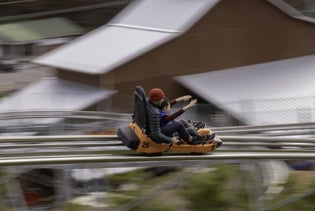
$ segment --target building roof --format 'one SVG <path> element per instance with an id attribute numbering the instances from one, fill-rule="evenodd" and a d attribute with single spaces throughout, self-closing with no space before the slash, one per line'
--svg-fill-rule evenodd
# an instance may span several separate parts
<path id="1" fill-rule="evenodd" d="M 198 74 L 176 77 L 177 81 L 207 101 L 221 108 L 246 124 L 253 125 L 276 124 L 280 124 L 302 122 L 310 122 L 315 120 L 315 112 L 314 108 L 315 98 L 315 55 L 296 58 L 240 67 Z"/>
<path id="2" fill-rule="evenodd" d="M 180 35 L 186 31 L 206 13 L 216 5 L 221 0 L 196 0 L 192 1 L 182 0 L 133 0 L 130 4 L 107 24 L 85 35 L 80 38 L 41 56 L 32 61 L 35 63 L 90 74 L 104 74 L 121 65 L 159 46 Z M 292 17 L 305 21 L 314 22 L 312 18 L 308 17 L 281 0 L 267 0 L 272 4 Z"/>
<path id="3" fill-rule="evenodd" d="M 28 43 L 44 39 L 82 34 L 84 32 L 83 28 L 68 19 L 59 17 L 61 18 L 52 18 L 36 20 L 13 23 L 4 24 L 0 25 L 0 37 L 1 43 L 9 44 L 13 44 Z"/>
<path id="4" fill-rule="evenodd" d="M 87 85 L 67 81 L 55 78 L 44 78 L 36 83 L 7 97 L 1 99 L 0 106 L 0 115 L 10 112 L 51 111 L 63 111 L 72 112 L 82 110 L 104 99 L 110 98 L 117 91 L 100 89 Z M 49 124 L 61 121 L 63 118 L 58 117 L 36 118 L 29 118 L 26 117 L 14 119 L 0 118 L 0 127 L 4 129 L 7 128 L 14 128 L 18 125 L 21 127 L 28 127 L 33 124 Z M 0 136 L 34 135 L 37 132 L 21 132 L 17 130 L 16 132 L 1 133 Z"/>
<path id="5" fill-rule="evenodd" d="M 71 111 L 75 111 L 82 110 L 104 99 L 111 97 L 115 92 L 114 90 L 106 90 L 87 85 L 63 80 L 55 78 L 43 78 L 43 79 L 7 97 L 1 99 L 0 108 L 0 112 L 21 111 L 53 110 L 54 111 L 59 110 L 63 111 L 66 110 Z"/>
<path id="6" fill-rule="evenodd" d="M 182 0 L 135 0 L 122 11 L 107 24 L 82 36 L 68 44 L 58 48 L 33 60 L 34 63 L 92 74 L 103 74 L 170 40 L 180 35 L 187 30 L 220 0 L 196 0 L 192 1 Z"/>

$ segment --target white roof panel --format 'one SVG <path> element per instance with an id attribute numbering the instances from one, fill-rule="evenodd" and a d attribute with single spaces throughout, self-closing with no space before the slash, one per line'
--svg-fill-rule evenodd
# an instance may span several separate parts
<path id="1" fill-rule="evenodd" d="M 157 0 L 134 0 L 126 9 L 125 11 L 119 14 L 109 22 L 109 24 L 126 25 L 124 26 L 136 27 L 151 28 L 159 30 L 166 30 L 182 32 L 185 31 L 220 0 Z"/>
<path id="2" fill-rule="evenodd" d="M 1 99 L 0 104 L 0 114 L 3 113 L 19 111 L 19 112 L 38 111 L 77 111 L 88 107 L 100 101 L 109 97 L 116 92 L 112 90 L 103 90 L 90 86 L 58 79 L 54 78 L 47 78 L 35 83 L 24 89 L 7 97 Z M 21 127 L 28 127 L 33 124 L 49 124 L 58 122 L 63 119 L 59 117 L 53 118 L 34 118 L 0 119 L 0 127 L 4 128 L 8 127 L 14 128 L 18 125 Z M 34 135 L 36 132 L 22 133 L 17 130 L 13 133 L 2 133 L 1 135 Z"/>
<path id="3" fill-rule="evenodd" d="M 142 30 L 121 27 L 109 26 L 105 26 L 100 29 L 67 45 L 61 47 L 34 60 L 35 64 L 36 63 L 82 72 L 86 72 L 90 74 L 100 74 L 105 73 L 110 70 L 129 60 L 138 56 L 145 52 L 174 37 L 176 35 L 163 32 Z"/>
<path id="4" fill-rule="evenodd" d="M 37 58 L 33 62 L 39 64 L 61 68 L 91 74 L 103 74 L 166 42 L 178 36 L 194 24 L 202 16 L 220 0 L 134 0 L 131 4 L 126 7 L 120 14 L 106 25 L 95 30 L 67 44 Z"/>
<path id="5" fill-rule="evenodd" d="M 177 77 L 176 80 L 189 89 L 198 94 L 208 101 L 225 110 L 239 119 L 248 124 L 256 125 L 271 124 L 279 124 L 315 121 L 315 115 L 314 105 L 315 101 L 315 55 L 308 56 L 241 67 L 186 76 Z"/>
<path id="6" fill-rule="evenodd" d="M 104 90 L 94 87 L 86 85 L 62 80 L 53 78 L 47 78 L 33 84 L 28 87 L 13 94 L 7 97 L 1 99 L 0 104 L 0 112 L 18 111 L 41 110 L 63 110 L 76 111 L 81 110 L 99 101 L 107 98 L 111 96 L 116 91 L 110 90 Z"/>

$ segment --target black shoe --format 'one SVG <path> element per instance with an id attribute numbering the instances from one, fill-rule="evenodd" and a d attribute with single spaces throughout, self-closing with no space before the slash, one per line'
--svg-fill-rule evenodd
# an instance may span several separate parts
<path id="1" fill-rule="evenodd" d="M 205 123 L 203 122 L 194 122 L 193 125 L 196 131 L 202 128 L 205 128 Z"/>
<path id="2" fill-rule="evenodd" d="M 217 141 L 217 145 L 216 148 L 218 148 L 222 146 L 223 144 L 222 140 L 218 139 Z"/>
<path id="3" fill-rule="evenodd" d="M 192 142 L 192 144 L 200 144 L 205 143 L 205 142 L 207 138 L 206 136 L 194 136 Z"/>
<path id="4" fill-rule="evenodd" d="M 208 138 L 206 139 L 210 140 L 214 139 L 216 134 L 214 133 L 212 133 L 206 137 Z"/>

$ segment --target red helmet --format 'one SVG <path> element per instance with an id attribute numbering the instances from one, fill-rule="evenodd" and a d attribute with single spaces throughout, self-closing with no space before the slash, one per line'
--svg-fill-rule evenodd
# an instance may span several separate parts
<path id="1" fill-rule="evenodd" d="M 149 97 L 150 101 L 154 102 L 162 100 L 165 96 L 165 94 L 163 90 L 159 88 L 154 88 L 150 90 Z"/>

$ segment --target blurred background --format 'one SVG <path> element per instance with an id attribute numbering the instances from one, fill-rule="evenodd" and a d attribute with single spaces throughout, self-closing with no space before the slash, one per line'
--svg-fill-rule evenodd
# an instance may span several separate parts
<path id="1" fill-rule="evenodd" d="M 276 152 L 313 153 L 315 92 L 314 80 L 315 58 L 315 1 L 311 0 L 133 0 L 2 0 L 0 4 L 0 125 L 1 150 L 0 211 L 15 210 L 77 210 L 180 210 L 184 211 L 201 210 L 314 210 L 315 185 L 314 160 L 301 158 L 295 159 L 261 159 L 261 153 Z M 198 99 L 198 105 L 184 114 L 181 118 L 204 122 L 215 132 L 228 140 L 231 136 L 240 137 L 220 148 L 218 153 L 247 155 L 249 151 L 258 157 L 243 159 L 211 159 L 195 162 L 188 159 L 169 162 L 167 157 L 161 165 L 143 160 L 136 164 L 116 164 L 101 163 L 49 161 L 48 157 L 61 156 L 61 158 L 106 155 L 111 159 L 118 155 L 137 157 L 136 153 L 118 144 L 115 135 L 118 127 L 129 124 L 133 107 L 133 91 L 137 85 L 142 86 L 147 94 L 151 88 L 158 87 L 163 89 L 170 100 L 187 93 Z M 67 135 L 111 135 L 106 141 L 84 137 L 79 140 L 57 140 L 41 138 Z M 255 141 L 244 142 L 245 137 L 260 137 Z M 184 105 L 180 104 L 171 109 L 175 111 Z M 41 160 L 26 161 L 37 157 Z M 283 141 L 269 141 L 278 138 Z"/>

